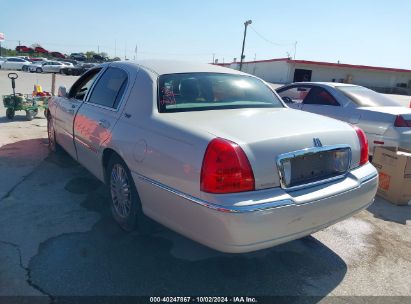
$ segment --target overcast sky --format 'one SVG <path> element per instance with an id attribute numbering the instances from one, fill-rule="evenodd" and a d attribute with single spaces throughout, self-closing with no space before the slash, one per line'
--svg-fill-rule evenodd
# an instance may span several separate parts
<path id="1" fill-rule="evenodd" d="M 248 31 L 245 50 L 246 60 L 278 58 L 294 54 L 297 40 L 296 58 L 300 59 L 403 68 L 411 69 L 411 0 L 347 0 L 343 1 L 317 0 L 304 1 L 244 0 L 192 0 L 108 1 L 86 0 L 55 1 L 44 0 L 28 1 L 0 0 L 0 32 L 6 33 L 5 47 L 14 48 L 19 40 L 23 46 L 37 42 L 50 51 L 70 52 L 101 51 L 124 58 L 125 54 L 132 59 L 137 44 L 137 58 L 171 58 L 205 62 L 212 62 L 213 55 L 220 61 L 231 62 L 234 57 L 240 57 L 244 26 L 244 22 L 250 18 L 253 22 Z"/>

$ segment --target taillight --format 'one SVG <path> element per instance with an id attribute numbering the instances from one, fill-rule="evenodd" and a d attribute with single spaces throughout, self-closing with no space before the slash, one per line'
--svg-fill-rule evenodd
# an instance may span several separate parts
<path id="1" fill-rule="evenodd" d="M 205 153 L 202 165 L 200 187 L 202 191 L 212 193 L 229 193 L 249 191 L 255 190 L 255 181 L 252 169 L 247 157 L 239 145 L 231 141 L 219 138 L 215 138 L 209 143 Z"/>
<path id="2" fill-rule="evenodd" d="M 360 156 L 360 160 L 359 164 L 360 166 L 366 164 L 368 161 L 368 150 L 369 150 L 367 138 L 363 130 L 356 126 L 353 126 L 357 134 L 359 140 L 360 146 L 360 152 L 361 150 Z"/>
<path id="3" fill-rule="evenodd" d="M 394 123 L 394 126 L 397 127 L 411 127 L 411 120 L 407 120 L 401 115 L 397 115 L 396 119 Z"/>

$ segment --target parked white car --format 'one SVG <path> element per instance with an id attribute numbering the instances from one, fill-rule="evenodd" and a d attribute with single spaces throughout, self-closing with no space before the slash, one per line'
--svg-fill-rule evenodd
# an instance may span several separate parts
<path id="1" fill-rule="evenodd" d="M 61 69 L 67 67 L 66 65 L 61 62 L 55 61 L 45 61 L 47 62 L 42 62 L 38 64 L 36 63 L 29 66 L 28 65 L 28 70 L 31 72 L 44 73 L 42 72 L 48 73 L 46 72 L 53 73 L 61 73 Z"/>
<path id="2" fill-rule="evenodd" d="M 4 60 L 5 61 L 0 61 L 0 69 L 9 70 L 22 70 L 22 68 L 23 66 L 31 64 L 31 62 L 22 58 L 14 57 L 9 57 Z"/>
<path id="3" fill-rule="evenodd" d="M 269 247 L 303 237 L 353 215 L 371 204 L 376 193 L 378 180 L 377 170 L 368 162 L 367 142 L 363 131 L 346 123 L 318 115 L 290 109 L 284 105 L 279 96 L 261 79 L 241 72 L 212 65 L 167 61 L 144 61 L 139 63 L 117 62 L 104 64 L 85 72 L 66 94 L 65 87 L 60 87 L 58 96 L 49 100 L 48 127 L 49 144 L 52 152 L 61 147 L 99 179 L 110 187 L 112 212 L 115 219 L 126 231 L 142 224 L 145 215 L 178 232 L 209 247 L 226 252 L 247 252 Z"/>
<path id="4" fill-rule="evenodd" d="M 368 139 L 370 156 L 376 146 L 390 146 L 411 149 L 411 109 L 403 107 L 399 104 L 385 96 L 381 94 L 364 87 L 350 84 L 334 83 L 317 83 L 301 82 L 284 86 L 277 89 L 278 93 L 289 107 L 323 115 L 345 121 L 351 124 L 359 126 L 366 134 Z"/>

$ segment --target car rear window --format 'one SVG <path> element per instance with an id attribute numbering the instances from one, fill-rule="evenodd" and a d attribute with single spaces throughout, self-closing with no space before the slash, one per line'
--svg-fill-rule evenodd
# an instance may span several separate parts
<path id="1" fill-rule="evenodd" d="M 263 108 L 284 107 L 279 99 L 268 86 L 258 79 L 253 77 L 238 75 L 215 73 L 182 73 L 180 74 L 167 74 L 159 77 L 158 96 L 158 104 L 159 112 L 176 112 L 244 108 Z"/>

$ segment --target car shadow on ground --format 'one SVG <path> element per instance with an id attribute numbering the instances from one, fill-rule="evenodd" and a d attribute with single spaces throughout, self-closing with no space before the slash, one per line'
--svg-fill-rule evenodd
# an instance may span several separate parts
<path id="1" fill-rule="evenodd" d="M 21 122 L 25 122 L 23 121 L 29 122 L 26 117 L 25 111 L 18 111 L 12 119 L 7 118 L 6 116 L 0 117 L 0 124 L 4 123 Z M 43 117 L 43 113 L 42 111 L 37 114 L 37 116 L 32 120 L 45 119 L 44 115 Z"/>
<path id="2" fill-rule="evenodd" d="M 100 215 L 100 219 L 90 231 L 64 234 L 48 240 L 41 244 L 37 255 L 32 258 L 29 265 L 31 281 L 51 295 L 75 296 L 80 295 L 120 296 L 152 295 L 190 295 L 295 296 L 317 296 L 322 297 L 330 293 L 343 279 L 348 267 L 341 258 L 326 246 L 312 237 L 308 237 L 254 253 L 242 254 L 225 254 L 210 249 L 177 234 L 158 224 L 150 222 L 143 232 L 135 232 L 127 233 L 121 230 L 111 217 L 108 192 L 103 184 L 97 180 L 85 170 L 81 175 L 68 181 L 64 189 L 71 193 L 84 194 L 85 198 L 81 205 L 88 211 L 94 211 Z M 68 155 L 49 156 L 45 161 L 56 163 L 64 171 L 64 163 L 72 167 L 73 161 Z M 318 302 L 319 298 L 305 298 L 304 304 Z"/>
<path id="3" fill-rule="evenodd" d="M 395 222 L 404 225 L 406 225 L 407 220 L 411 220 L 411 206 L 403 205 L 396 205 L 389 202 L 377 196 L 377 197 L 373 204 L 369 206 L 367 210 L 372 213 L 374 217 L 387 221 Z"/>

